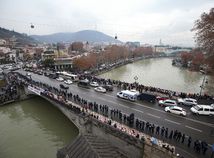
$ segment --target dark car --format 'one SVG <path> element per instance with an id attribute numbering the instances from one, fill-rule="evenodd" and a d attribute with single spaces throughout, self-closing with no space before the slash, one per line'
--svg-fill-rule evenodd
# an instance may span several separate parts
<path id="1" fill-rule="evenodd" d="M 69 89 L 69 87 L 67 86 L 62 85 L 64 84 L 60 84 L 60 88 L 65 89 Z"/>
<path id="2" fill-rule="evenodd" d="M 113 91 L 113 86 L 111 85 L 105 85 L 101 87 L 105 88 L 107 91 Z"/>
<path id="3" fill-rule="evenodd" d="M 138 97 L 139 100 L 150 102 L 155 103 L 156 101 L 156 96 L 152 94 L 148 93 L 141 93 Z"/>

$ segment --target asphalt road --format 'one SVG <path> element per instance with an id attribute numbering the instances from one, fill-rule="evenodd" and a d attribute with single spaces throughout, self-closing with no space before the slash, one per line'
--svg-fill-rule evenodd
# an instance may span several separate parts
<path id="1" fill-rule="evenodd" d="M 195 140 L 197 139 L 201 140 L 205 140 L 209 145 L 214 144 L 214 116 L 196 116 L 191 113 L 188 107 L 184 107 L 187 111 L 187 116 L 185 117 L 175 115 L 170 113 L 166 113 L 162 107 L 159 107 L 157 103 L 153 104 L 145 102 L 132 102 L 123 99 L 117 98 L 116 93 L 121 90 L 114 88 L 114 92 L 109 92 L 105 94 L 97 92 L 95 92 L 93 88 L 88 89 L 79 87 L 75 84 L 71 84 L 73 85 L 69 85 L 69 89 L 68 91 L 78 95 L 83 98 L 90 101 L 96 101 L 98 104 L 107 105 L 112 108 L 118 109 L 124 113 L 130 114 L 131 113 L 135 113 L 135 117 L 136 117 L 144 121 L 148 121 L 157 125 L 167 127 L 169 131 L 177 129 L 186 135 L 191 136 L 193 140 L 192 143 L 192 147 Z M 193 151 L 193 147 L 187 149 L 187 138 L 185 144 L 174 142 L 176 141 L 166 139 L 164 140 L 176 146 L 176 151 L 182 154 L 186 158 L 191 157 L 189 158 L 200 157 L 210 157 L 212 151 L 207 151 L 207 156 L 198 155 Z M 31 73 L 31 76 L 33 80 L 45 83 L 58 88 L 61 83 L 53 79 L 48 79 L 50 78 L 44 76 Z M 17 70 L 25 76 L 26 72 L 22 70 Z"/>

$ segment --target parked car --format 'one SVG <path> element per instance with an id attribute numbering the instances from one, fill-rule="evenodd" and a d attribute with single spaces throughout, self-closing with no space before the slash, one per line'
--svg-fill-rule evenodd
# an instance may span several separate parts
<path id="1" fill-rule="evenodd" d="M 102 87 L 97 87 L 93 89 L 98 92 L 106 93 L 106 89 Z"/>
<path id="2" fill-rule="evenodd" d="M 197 105 L 192 107 L 190 108 L 192 109 L 190 109 L 192 113 L 200 115 L 214 115 L 214 107 L 211 105 Z"/>
<path id="3" fill-rule="evenodd" d="M 160 104 L 158 105 L 164 107 L 169 106 L 177 106 L 177 104 L 175 100 L 171 100 L 167 99 L 168 100 L 160 100 L 158 104 Z"/>
<path id="4" fill-rule="evenodd" d="M 60 84 L 60 88 L 65 89 L 69 89 L 69 87 L 67 86 L 62 85 L 64 84 Z"/>
<path id="5" fill-rule="evenodd" d="M 157 96 L 156 99 L 158 101 L 162 100 L 166 100 L 170 98 L 169 97 L 163 96 Z"/>
<path id="6" fill-rule="evenodd" d="M 185 109 L 182 108 L 178 106 L 167 106 L 166 108 L 165 106 L 165 111 L 171 113 L 179 115 L 186 116 L 186 112 Z"/>
<path id="7" fill-rule="evenodd" d="M 92 82 L 91 81 L 90 86 L 94 87 L 98 87 L 100 85 L 96 82 Z"/>
<path id="8" fill-rule="evenodd" d="M 64 83 L 68 85 L 72 84 L 73 82 L 70 80 L 65 80 Z"/>
<path id="9" fill-rule="evenodd" d="M 197 100 L 196 99 L 188 98 L 180 98 L 178 99 L 177 100 L 178 104 L 190 106 L 194 106 L 197 105 Z"/>
<path id="10" fill-rule="evenodd" d="M 105 88 L 107 91 L 113 91 L 113 86 L 111 85 L 105 85 L 101 87 Z"/>
<path id="11" fill-rule="evenodd" d="M 61 77 L 57 77 L 59 78 L 56 78 L 56 80 L 61 82 L 65 80 Z"/>
<path id="12" fill-rule="evenodd" d="M 156 102 L 156 96 L 152 94 L 148 93 L 144 93 L 146 92 L 139 94 L 138 99 L 144 101 L 146 101 L 154 103 Z"/>
<path id="13" fill-rule="evenodd" d="M 26 73 L 26 76 L 31 76 L 31 73 Z"/>

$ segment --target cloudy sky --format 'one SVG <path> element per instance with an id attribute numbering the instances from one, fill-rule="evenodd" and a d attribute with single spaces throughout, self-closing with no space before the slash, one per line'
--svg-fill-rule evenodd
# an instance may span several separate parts
<path id="1" fill-rule="evenodd" d="M 190 31 L 194 24 L 194 21 L 198 19 L 203 12 L 208 12 L 214 5 L 214 0 L 0 0 L 0 26 L 8 29 L 17 31 L 22 33 L 44 35 L 59 32 L 73 32 L 88 29 L 100 31 L 114 37 L 116 33 L 120 41 L 140 41 L 141 43 L 158 44 L 161 38 L 163 44 L 168 44 L 186 46 L 193 46 L 195 45 L 193 37 L 194 33 Z M 30 24 L 36 25 L 34 29 L 30 29 Z"/>

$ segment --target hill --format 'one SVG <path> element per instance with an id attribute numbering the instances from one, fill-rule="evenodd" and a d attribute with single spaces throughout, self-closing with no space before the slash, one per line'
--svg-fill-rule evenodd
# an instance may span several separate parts
<path id="1" fill-rule="evenodd" d="M 33 44 L 37 43 L 37 41 L 29 36 L 25 35 L 27 34 L 22 34 L 17 32 L 8 30 L 0 27 L 0 39 L 8 39 L 13 37 L 17 38 L 16 39 L 17 44 L 22 44 L 20 45 L 29 44 Z"/>
<path id="2" fill-rule="evenodd" d="M 117 40 L 116 40 L 112 37 L 101 32 L 96 31 L 92 30 L 85 30 L 81 31 L 72 33 L 58 33 L 47 35 L 34 35 L 30 36 L 32 37 L 36 40 L 41 41 L 39 42 L 54 43 L 61 42 L 65 42 L 84 41 L 100 43 L 105 42 L 114 42 L 121 43 L 121 41 Z"/>

